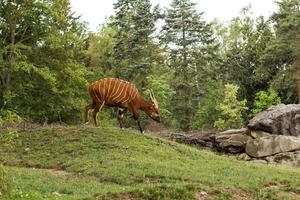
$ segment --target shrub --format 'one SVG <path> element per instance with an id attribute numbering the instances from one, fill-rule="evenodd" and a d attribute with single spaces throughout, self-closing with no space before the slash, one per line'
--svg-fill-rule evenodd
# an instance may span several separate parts
<path id="1" fill-rule="evenodd" d="M 1 115 L 0 118 L 0 127 L 6 124 L 20 123 L 22 120 L 22 119 L 19 115 L 14 112 L 7 110 L 0 110 Z"/>
<path id="2" fill-rule="evenodd" d="M 214 126 L 219 129 L 234 128 L 239 128 L 241 125 L 242 127 L 243 119 L 242 117 L 244 112 L 248 109 L 246 106 L 246 100 L 239 101 L 237 98 L 237 95 L 239 87 L 236 85 L 230 84 L 226 84 L 225 87 L 224 94 L 224 98 L 222 102 L 218 105 L 217 104 L 217 108 L 221 113 L 221 115 L 217 121 L 215 121 Z"/>
<path id="3" fill-rule="evenodd" d="M 254 103 L 253 110 L 252 108 L 250 116 L 254 116 L 255 114 L 263 111 L 270 107 L 270 106 L 280 104 L 281 102 L 281 100 L 277 93 L 274 89 L 270 88 L 266 91 L 260 91 L 256 93 Z"/>

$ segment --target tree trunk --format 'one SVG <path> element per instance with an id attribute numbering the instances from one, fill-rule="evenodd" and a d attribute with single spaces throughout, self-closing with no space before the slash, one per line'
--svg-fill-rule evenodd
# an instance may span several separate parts
<path id="1" fill-rule="evenodd" d="M 183 82 L 185 86 L 184 90 L 183 91 L 184 96 L 184 100 L 182 103 L 186 105 L 184 114 L 185 113 L 183 117 L 185 118 L 185 124 L 181 124 L 181 128 L 185 131 L 187 131 L 191 128 L 190 127 L 192 116 L 191 108 L 192 106 L 192 92 L 190 87 L 191 77 L 190 75 L 189 77 L 189 72 L 188 53 L 187 40 L 186 36 L 187 32 L 187 28 L 186 26 L 185 19 L 182 15 L 182 22 L 181 20 L 182 26 L 182 57 L 183 55 L 182 62 L 182 70 Z"/>
<path id="2" fill-rule="evenodd" d="M 5 103 L 4 98 L 4 90 L 0 85 L 0 110 L 3 108 Z"/>
<path id="3" fill-rule="evenodd" d="M 10 73 L 6 73 L 2 71 L 1 73 L 0 71 L 0 109 L 3 108 L 5 101 L 4 103 L 5 95 L 8 93 L 11 80 L 11 76 Z"/>
<path id="4" fill-rule="evenodd" d="M 15 20 L 11 20 L 13 21 L 10 21 L 10 39 L 9 48 L 6 49 L 4 53 L 4 60 L 6 65 L 8 66 L 4 67 L 8 69 L 1 71 L 0 72 L 0 108 L 3 108 L 5 101 L 4 103 L 5 96 L 7 93 L 9 91 L 12 77 L 12 75 L 9 69 L 10 68 L 12 67 L 16 60 L 15 46 L 16 40 L 16 24 L 17 24 Z"/>

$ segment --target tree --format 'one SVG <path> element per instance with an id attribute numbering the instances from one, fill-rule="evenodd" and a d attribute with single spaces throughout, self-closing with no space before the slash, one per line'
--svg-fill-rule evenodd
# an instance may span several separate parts
<path id="1" fill-rule="evenodd" d="M 107 24 L 103 25 L 98 33 L 90 33 L 87 39 L 87 48 L 86 53 L 87 59 L 85 64 L 88 70 L 92 71 L 95 76 L 93 80 L 97 78 L 103 77 L 104 75 L 114 77 L 116 73 L 115 69 L 116 62 L 114 56 L 114 46 L 116 45 L 115 36 L 116 32 L 116 28 L 108 20 Z"/>
<path id="2" fill-rule="evenodd" d="M 260 91 L 255 95 L 255 99 L 253 108 L 251 112 L 251 116 L 254 116 L 255 114 L 263 111 L 270 107 L 270 106 L 280 104 L 281 102 L 281 100 L 277 93 L 274 89 L 270 88 L 266 91 Z"/>
<path id="3" fill-rule="evenodd" d="M 239 87 L 236 85 L 231 84 L 227 84 L 225 85 L 224 94 L 224 98 L 222 102 L 218 105 L 217 104 L 217 109 L 219 110 L 221 114 L 219 119 L 214 123 L 215 127 L 222 130 L 228 128 L 240 128 L 242 125 L 243 121 L 243 117 L 242 117 L 244 113 L 248 108 L 246 106 L 246 101 L 245 99 L 241 101 L 237 100 L 237 94 Z"/>
<path id="4" fill-rule="evenodd" d="M 187 0 L 173 0 L 171 3 L 171 7 L 165 12 L 165 24 L 162 29 L 161 41 L 165 44 L 170 57 L 169 56 L 168 64 L 175 70 L 175 77 L 172 83 L 176 92 L 176 94 L 173 99 L 174 109 L 173 111 L 177 119 L 181 129 L 188 130 L 190 126 L 194 112 L 194 105 L 198 107 L 199 99 L 199 95 L 201 95 L 200 87 L 201 83 L 198 75 L 202 74 L 204 68 L 208 66 L 208 61 L 212 56 L 211 51 L 210 50 L 214 41 L 212 35 L 211 26 L 202 20 L 202 13 L 198 13 L 195 9 L 195 4 Z"/>
<path id="5" fill-rule="evenodd" d="M 114 7 L 116 14 L 114 24 L 116 26 L 117 32 L 115 36 L 116 43 L 114 48 L 115 50 L 115 56 L 117 68 L 116 71 L 118 77 L 129 80 L 135 83 L 138 87 L 142 88 L 146 85 L 146 81 L 145 77 L 150 74 L 152 68 L 151 67 L 155 61 L 157 50 L 159 47 L 154 43 L 152 35 L 155 30 L 155 22 L 157 18 L 157 8 L 152 9 L 152 6 L 150 0 L 135 0 L 131 1 L 125 0 L 118 0 Z"/>
<path id="6" fill-rule="evenodd" d="M 6 93 L 0 96 L 6 101 L 5 109 L 11 110 L 16 112 L 22 117 L 39 122 L 47 121 L 51 122 L 56 121 L 74 121 L 80 119 L 81 104 L 85 101 L 82 97 L 86 89 L 85 69 L 83 63 L 84 57 L 83 52 L 85 28 L 71 13 L 69 0 L 41 1 L 7 1 L 1 2 L 1 13 L 0 24 L 2 28 L 0 34 L 2 41 L 1 45 L 4 49 L 2 53 L 3 57 L 0 64 L 1 86 Z"/>
<path id="7" fill-rule="evenodd" d="M 255 20 L 249 15 L 250 7 L 248 8 L 244 8 L 240 16 L 233 19 L 223 37 L 223 60 L 220 73 L 223 74 L 222 79 L 226 82 L 231 82 L 239 86 L 240 90 L 239 94 L 241 98 L 247 99 L 248 107 L 252 108 L 255 95 L 258 91 L 267 89 L 270 83 L 271 77 L 264 77 L 265 71 L 260 69 L 264 66 L 261 59 L 264 52 L 273 36 L 270 25 L 265 21 L 263 17 L 259 17 Z"/>
<path id="8" fill-rule="evenodd" d="M 271 19 L 274 24 L 275 34 L 276 36 L 270 43 L 264 54 L 263 60 L 264 62 L 264 67 L 263 69 L 267 72 L 265 76 L 270 76 L 273 78 L 272 83 L 274 89 L 278 90 L 281 97 L 284 103 L 294 103 L 300 100 L 300 42 L 300 0 L 283 0 L 278 2 L 279 8 L 278 12 L 274 13 L 271 18 Z"/>
<path id="9" fill-rule="evenodd" d="M 27 1 L 15 0 L 8 0 L 6 1 L 1 1 L 0 6 L 0 46 L 1 50 L 0 63 L 0 108 L 4 106 L 5 100 L 5 96 L 9 94 L 11 85 L 11 81 L 15 78 L 15 72 L 19 70 L 24 67 L 23 63 L 26 59 L 25 51 L 29 51 L 31 45 L 38 42 L 39 37 L 44 36 L 50 28 L 46 26 L 48 18 L 43 18 L 49 11 L 46 5 L 40 2 Z"/>
<path id="10" fill-rule="evenodd" d="M 150 84 L 147 86 L 155 91 L 155 96 L 156 98 L 159 103 L 159 110 L 161 118 L 164 119 L 163 123 L 166 124 L 171 124 L 173 120 L 173 117 L 171 111 L 172 106 L 172 102 L 170 100 L 176 93 L 170 85 L 169 83 L 174 75 L 170 73 L 171 69 L 170 71 L 160 74 L 154 74 L 147 77 L 147 82 Z"/>
<path id="11" fill-rule="evenodd" d="M 224 93 L 223 89 L 224 85 L 221 81 L 211 80 L 206 83 L 204 90 L 204 93 L 202 97 L 198 107 L 196 107 L 196 112 L 193 118 L 192 124 L 192 128 L 197 129 L 210 129 L 214 128 L 214 122 L 217 121 L 220 116 L 220 111 L 217 107 L 216 105 L 219 105 L 224 97 Z"/>

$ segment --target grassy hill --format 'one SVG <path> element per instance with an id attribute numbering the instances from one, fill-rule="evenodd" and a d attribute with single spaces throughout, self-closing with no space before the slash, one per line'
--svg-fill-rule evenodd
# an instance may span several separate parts
<path id="1" fill-rule="evenodd" d="M 0 139 L 0 160 L 4 167 L 5 176 L 9 178 L 13 188 L 10 196 L 0 196 L 0 199 L 56 199 L 60 200 L 67 199 L 300 199 L 300 169 L 283 166 L 272 166 L 239 161 L 227 156 L 221 156 L 204 150 L 200 150 L 150 135 L 143 135 L 135 131 L 109 127 L 95 128 L 83 127 L 61 127 L 45 128 L 21 131 L 16 135 L 13 144 L 8 145 L 3 136 Z"/>

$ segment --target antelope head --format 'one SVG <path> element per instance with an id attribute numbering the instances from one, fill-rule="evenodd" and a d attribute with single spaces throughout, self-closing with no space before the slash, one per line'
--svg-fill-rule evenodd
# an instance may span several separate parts
<path id="1" fill-rule="evenodd" d="M 158 103 L 155 97 L 152 89 L 150 89 L 150 99 L 151 99 L 149 103 L 149 108 L 148 106 L 147 114 L 154 120 L 160 123 L 161 122 L 159 114 Z"/>

